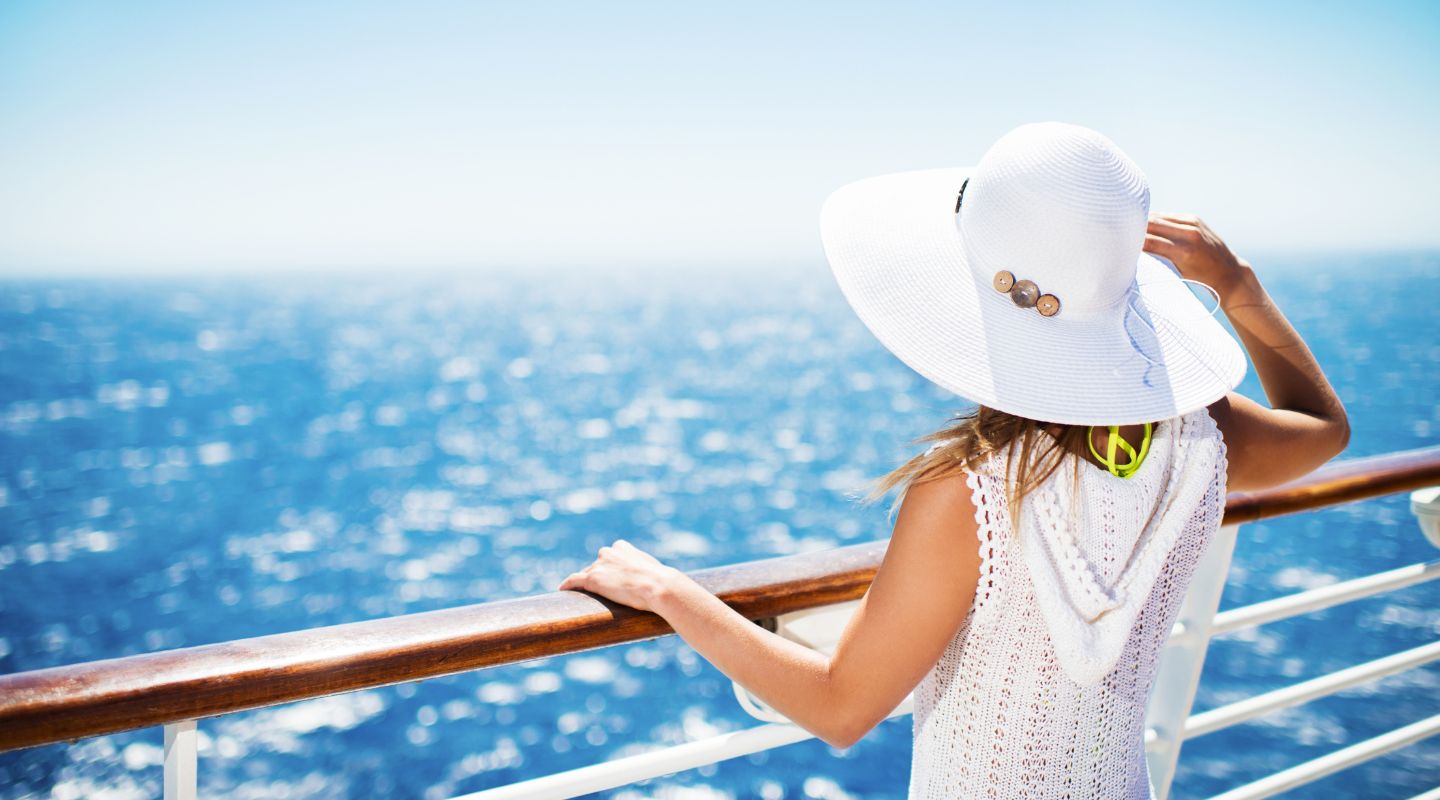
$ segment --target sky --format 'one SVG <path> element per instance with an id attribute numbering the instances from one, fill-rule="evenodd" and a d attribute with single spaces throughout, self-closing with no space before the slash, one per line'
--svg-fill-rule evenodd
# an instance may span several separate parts
<path id="1" fill-rule="evenodd" d="M 1094 127 L 1114 140 L 1148 174 L 1153 210 L 1197 212 L 1240 253 L 1440 249 L 1440 3 L 1001 3 L 345 2 L 6 2 L 0 5 L 0 275 L 579 268 L 598 271 L 626 264 L 706 271 L 769 269 L 822 262 L 817 213 L 827 193 L 849 181 L 884 172 L 974 164 L 994 139 L 1026 121 L 1057 120 Z"/>

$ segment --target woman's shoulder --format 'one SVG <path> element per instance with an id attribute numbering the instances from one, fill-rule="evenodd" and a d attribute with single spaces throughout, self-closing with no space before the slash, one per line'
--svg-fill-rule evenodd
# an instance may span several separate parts
<path id="1" fill-rule="evenodd" d="M 1225 419 L 1229 406 L 1228 399 L 1224 397 L 1209 405 L 1201 407 L 1179 417 L 1181 424 L 1181 438 L 1193 443 L 1197 440 L 1209 443 L 1223 458 L 1226 448 L 1226 438 Z"/>
<path id="2" fill-rule="evenodd" d="M 972 517 L 974 509 L 966 474 L 962 471 L 915 482 L 908 487 L 903 498 L 901 508 L 925 514 L 933 512 L 966 511 Z"/>
<path id="3" fill-rule="evenodd" d="M 922 543 L 920 552 L 943 558 L 946 548 L 962 542 L 978 541 L 982 518 L 970 480 L 961 471 L 917 481 L 908 486 L 900 500 L 891 542 L 892 550 L 897 543 Z M 960 564 L 973 564 L 979 561 L 979 547 L 962 546 L 957 550 L 949 550 L 950 555 L 958 556 Z M 955 538 L 957 530 L 965 535 Z"/>

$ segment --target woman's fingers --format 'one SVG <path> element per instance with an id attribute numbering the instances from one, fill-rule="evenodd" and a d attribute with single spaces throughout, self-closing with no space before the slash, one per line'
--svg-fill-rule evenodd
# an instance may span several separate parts
<path id="1" fill-rule="evenodd" d="M 1148 221 L 1147 229 L 1150 233 L 1159 235 L 1173 241 L 1195 237 L 1200 233 L 1199 228 L 1182 222 L 1164 218 L 1153 218 Z"/>
<path id="2" fill-rule="evenodd" d="M 1242 263 L 1210 227 L 1194 214 L 1163 213 L 1150 215 L 1143 249 L 1166 258 L 1183 277 L 1207 284 L 1223 295 L 1243 277 Z"/>
<path id="3" fill-rule="evenodd" d="M 1197 215 L 1187 213 L 1155 212 L 1149 216 L 1152 221 L 1158 219 L 1198 229 L 1203 223 Z"/>
<path id="4" fill-rule="evenodd" d="M 557 591 L 569 589 L 584 589 L 595 564 L 593 563 L 571 574 L 564 579 L 557 587 Z"/>
<path id="5" fill-rule="evenodd" d="M 651 566 L 657 566 L 662 563 L 652 554 L 631 544 L 627 541 L 622 539 L 616 541 L 616 548 L 627 555 L 644 563 Z"/>
<path id="6" fill-rule="evenodd" d="M 556 590 L 591 588 L 590 583 L 592 572 L 603 565 L 619 570 L 636 569 L 638 565 L 637 558 L 642 562 L 660 563 L 651 556 L 623 539 L 617 539 L 611 545 L 598 547 L 596 559 L 589 565 L 565 578 L 558 586 Z"/>
<path id="7" fill-rule="evenodd" d="M 1147 233 L 1143 247 L 1144 251 L 1154 253 L 1165 257 L 1173 262 L 1172 256 L 1178 248 L 1173 241 L 1162 236 L 1150 233 Z"/>

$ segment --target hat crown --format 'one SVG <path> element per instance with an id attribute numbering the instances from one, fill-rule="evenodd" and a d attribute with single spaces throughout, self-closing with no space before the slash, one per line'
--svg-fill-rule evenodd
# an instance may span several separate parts
<path id="1" fill-rule="evenodd" d="M 975 281 L 988 287 L 996 271 L 1009 270 L 1018 279 L 1032 280 L 1042 291 L 1059 297 L 1066 318 L 1093 316 L 1119 304 L 1134 281 L 1147 226 L 1150 200 L 1148 180 L 1139 167 L 1106 136 L 1082 126 L 1056 122 L 1024 124 L 999 138 L 983 156 L 967 183 L 958 220 Z"/>

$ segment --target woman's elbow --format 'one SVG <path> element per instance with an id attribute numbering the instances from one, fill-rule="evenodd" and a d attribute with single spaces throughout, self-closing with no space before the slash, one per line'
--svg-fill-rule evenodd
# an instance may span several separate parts
<path id="1" fill-rule="evenodd" d="M 852 747 L 873 729 L 878 724 L 879 720 L 870 720 L 842 719 L 822 734 L 816 735 L 832 747 L 842 750 Z"/>
<path id="2" fill-rule="evenodd" d="M 850 748 L 863 737 L 864 732 L 856 732 L 850 729 L 828 731 L 822 734 L 817 734 L 817 738 L 819 738 L 832 748 L 843 750 Z"/>
<path id="3" fill-rule="evenodd" d="M 1306 434 L 1304 449 L 1310 452 L 1313 463 L 1306 472 L 1319 467 L 1343 453 L 1349 445 L 1351 433 L 1350 420 L 1342 405 L 1324 414 L 1315 414 Z"/>
<path id="4" fill-rule="evenodd" d="M 1350 441 L 1351 431 L 1348 415 L 1342 410 L 1337 421 L 1337 439 L 1336 456 L 1344 451 L 1348 446 Z"/>

